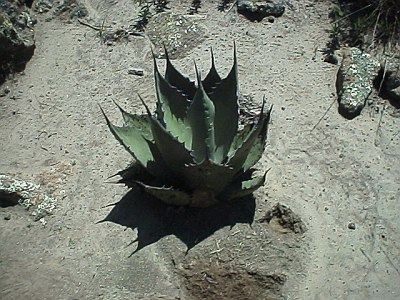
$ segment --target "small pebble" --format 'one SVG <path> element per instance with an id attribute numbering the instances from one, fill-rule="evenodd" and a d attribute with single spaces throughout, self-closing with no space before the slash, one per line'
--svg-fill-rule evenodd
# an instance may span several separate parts
<path id="1" fill-rule="evenodd" d="M 352 230 L 355 230 L 356 228 L 356 227 L 355 223 L 351 222 L 348 224 L 348 228 Z"/>
<path id="2" fill-rule="evenodd" d="M 142 76 L 144 75 L 144 71 L 141 69 L 136 69 L 132 68 L 134 69 L 128 69 L 128 74 L 133 75 Z"/>
<path id="3" fill-rule="evenodd" d="M 11 214 L 7 213 L 9 214 L 4 215 L 4 220 L 10 220 L 11 218 Z"/>

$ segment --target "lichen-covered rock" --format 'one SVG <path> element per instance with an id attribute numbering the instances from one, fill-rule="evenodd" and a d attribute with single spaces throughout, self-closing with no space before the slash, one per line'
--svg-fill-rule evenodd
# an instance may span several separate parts
<path id="1" fill-rule="evenodd" d="M 205 38 L 205 29 L 201 26 L 183 16 L 168 12 L 160 13 L 152 17 L 146 28 L 146 33 L 155 47 L 154 48 L 155 55 L 159 58 L 164 57 L 164 46 L 169 54 L 171 59 L 175 59 L 184 57 L 192 49 L 201 43 Z"/>
<path id="2" fill-rule="evenodd" d="M 374 59 L 368 54 L 363 52 L 357 48 L 345 48 L 343 51 L 343 59 L 340 67 L 338 71 L 336 85 L 339 104 L 339 113 L 345 117 L 351 119 L 359 115 L 366 102 L 368 97 L 372 91 L 374 78 L 376 77 L 379 71 L 380 65 L 378 61 Z"/>
<path id="3" fill-rule="evenodd" d="M 9 206 L 19 204 L 28 209 L 31 209 L 31 214 L 34 220 L 36 221 L 43 219 L 46 216 L 52 214 L 53 210 L 56 208 L 57 200 L 53 198 L 46 195 L 41 189 L 40 185 L 21 180 L 15 179 L 7 175 L 0 174 L 0 196 L 1 200 L 10 204 L 5 206 Z M 42 220 L 42 224 L 44 221 Z"/>

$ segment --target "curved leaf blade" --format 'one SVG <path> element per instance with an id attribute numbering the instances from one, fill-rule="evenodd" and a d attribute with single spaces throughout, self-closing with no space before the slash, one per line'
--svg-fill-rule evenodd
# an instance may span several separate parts
<path id="1" fill-rule="evenodd" d="M 157 118 L 173 136 L 183 143 L 190 149 L 191 133 L 187 119 L 187 111 L 190 103 L 186 97 L 179 92 L 176 88 L 172 86 L 163 78 L 158 69 L 154 58 L 154 71 L 157 100 Z"/>
<path id="2" fill-rule="evenodd" d="M 257 137 L 243 165 L 243 172 L 245 172 L 254 166 L 260 159 L 261 158 L 264 151 L 266 145 L 268 126 L 270 121 L 270 117 L 272 109 L 272 105 L 271 108 L 267 111 L 266 116 L 266 118 L 263 123 L 260 132 Z"/>
<path id="3" fill-rule="evenodd" d="M 236 150 L 228 160 L 228 165 L 232 166 L 234 170 L 238 171 L 244 168 L 244 164 L 256 140 L 259 136 L 262 130 L 266 128 L 266 124 L 269 120 L 269 114 L 265 114 L 263 110 L 264 110 L 265 101 L 263 99 L 262 109 L 260 114 L 259 119 L 255 127 L 253 127 L 251 131 L 246 138 L 240 147 L 236 149 Z"/>
<path id="4" fill-rule="evenodd" d="M 188 112 L 188 119 L 192 132 L 192 154 L 196 162 L 200 163 L 206 159 L 214 159 L 215 149 L 214 121 L 215 117 L 215 110 L 213 102 L 209 98 L 203 88 L 197 68 L 196 67 L 196 72 L 198 80 L 198 89 L 190 106 Z"/>
<path id="5" fill-rule="evenodd" d="M 189 99 L 193 99 L 194 96 L 196 92 L 196 87 L 194 82 L 192 81 L 187 77 L 183 75 L 175 68 L 171 62 L 167 51 L 165 47 L 164 48 L 165 51 L 166 63 L 165 80 L 171 85 L 175 87 L 185 96 Z"/>
<path id="6" fill-rule="evenodd" d="M 114 101 L 115 105 L 117 106 L 121 113 L 123 117 L 125 127 L 134 127 L 140 130 L 141 130 L 142 134 L 144 138 L 149 140 L 153 140 L 150 123 L 146 115 L 140 115 L 132 114 L 127 112 L 118 104 Z"/>
<path id="7" fill-rule="evenodd" d="M 101 107 L 100 108 L 106 120 L 108 126 L 110 130 L 114 136 L 124 147 L 142 166 L 146 167 L 149 161 L 153 161 L 153 156 L 147 143 L 140 129 L 133 127 L 119 127 L 112 124 Z"/>
<path id="8" fill-rule="evenodd" d="M 251 131 L 254 126 L 254 124 L 246 124 L 242 129 L 238 131 L 233 140 L 229 151 L 227 157 L 227 158 L 231 157 L 236 150 L 237 149 L 242 145 L 244 141 L 247 137 Z"/>

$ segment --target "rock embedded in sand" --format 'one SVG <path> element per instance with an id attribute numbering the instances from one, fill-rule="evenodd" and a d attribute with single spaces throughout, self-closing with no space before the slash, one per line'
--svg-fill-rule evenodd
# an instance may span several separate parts
<path id="1" fill-rule="evenodd" d="M 355 223 L 351 222 L 348 224 L 348 229 L 355 230 L 356 228 L 356 227 Z"/>

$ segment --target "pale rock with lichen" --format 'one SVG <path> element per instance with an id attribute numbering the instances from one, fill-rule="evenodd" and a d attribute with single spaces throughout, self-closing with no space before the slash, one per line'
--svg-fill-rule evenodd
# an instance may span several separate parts
<path id="1" fill-rule="evenodd" d="M 47 223 L 44 219 L 45 216 L 52 214 L 53 210 L 56 208 L 57 200 L 53 198 L 48 196 L 40 189 L 41 187 L 40 185 L 21 180 L 18 180 L 4 174 L 0 174 L 0 195 L 7 201 L 13 202 L 16 201 L 16 203 L 11 204 L 19 204 L 26 208 L 31 210 L 31 214 L 35 221 L 41 220 L 39 221 L 44 225 Z"/>
<path id="2" fill-rule="evenodd" d="M 360 49 L 354 47 L 352 48 L 343 48 L 342 53 L 343 57 L 341 65 L 338 71 L 336 85 L 339 104 L 339 112 L 347 118 L 351 119 L 359 115 L 372 91 L 373 86 L 373 82 L 379 71 L 380 67 L 380 63 L 368 54 L 361 51 Z"/>

